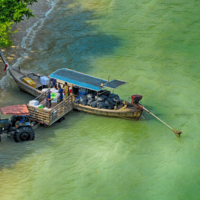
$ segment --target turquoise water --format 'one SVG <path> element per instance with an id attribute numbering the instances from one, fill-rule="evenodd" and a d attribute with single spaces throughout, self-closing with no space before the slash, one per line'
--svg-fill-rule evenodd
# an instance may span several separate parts
<path id="1" fill-rule="evenodd" d="M 57 123 L 51 127 L 37 129 L 35 141 L 18 144 L 6 137 L 0 145 L 0 188 L 1 200 L 20 199 L 71 199 L 85 200 L 92 199 L 106 200 L 118 199 L 129 200 L 136 199 L 161 200 L 199 199 L 200 178 L 199 143 L 199 110 L 199 66 L 200 60 L 199 29 L 200 25 L 199 16 L 200 2 L 193 0 L 189 1 L 158 1 L 150 0 L 136 1 L 125 0 L 99 1 L 89 0 L 75 1 L 66 0 L 57 3 L 45 22 L 43 28 L 38 31 L 30 47 L 27 42 L 28 55 L 20 65 L 24 68 L 48 74 L 59 68 L 66 67 L 106 79 L 110 75 L 112 79 L 120 79 L 128 81 L 127 85 L 116 90 L 122 99 L 127 100 L 130 95 L 138 93 L 144 96 L 142 102 L 144 106 L 174 128 L 184 132 L 180 139 L 176 138 L 172 131 L 148 114 L 144 114 L 145 120 L 135 121 L 95 116 L 79 112 L 71 112 L 62 123 Z M 25 103 L 33 98 L 29 95 L 19 91 L 11 78 L 5 77 L 5 84 L 0 102 L 1 106 L 17 103 Z"/>

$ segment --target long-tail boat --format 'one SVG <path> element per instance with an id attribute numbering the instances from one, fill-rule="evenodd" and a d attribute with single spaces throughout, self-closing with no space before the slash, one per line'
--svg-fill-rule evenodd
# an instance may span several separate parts
<path id="1" fill-rule="evenodd" d="M 75 101 L 76 96 L 72 94 L 73 96 L 69 97 L 72 98 L 72 107 L 77 110 L 93 114 L 106 116 L 135 119 L 139 119 L 142 114 L 143 110 L 155 117 L 157 119 L 173 131 L 177 137 L 181 137 L 182 131 L 174 129 L 148 110 L 142 105 L 139 102 L 143 96 L 139 95 L 132 95 L 132 102 L 126 101 L 120 101 L 120 105 L 116 106 L 115 105 L 115 109 L 104 109 L 94 108 L 90 106 L 82 105 Z M 69 69 L 60 69 L 49 75 L 49 77 L 57 79 L 61 81 L 67 82 L 73 85 L 99 92 L 105 87 L 113 89 L 113 90 L 127 82 L 116 80 L 108 81 L 94 77 Z M 40 83 L 40 77 L 45 75 L 36 73 L 32 71 L 14 67 L 8 65 L 2 51 L 0 49 L 0 55 L 2 59 L 5 64 L 4 72 L 8 67 L 8 70 L 18 86 L 20 90 L 28 93 L 34 96 L 39 96 L 43 95 L 42 88 L 45 86 Z M 22 81 L 26 77 L 28 77 L 35 81 L 36 87 L 34 88 L 30 86 Z"/>
<path id="2" fill-rule="evenodd" d="M 72 85 L 91 90 L 98 92 L 104 88 L 108 88 L 115 89 L 120 86 L 126 83 L 126 82 L 118 80 L 106 81 L 108 80 L 101 79 L 85 74 L 69 69 L 60 69 L 48 76 L 51 78 L 57 79 L 58 83 L 63 81 L 68 83 Z M 40 78 L 43 74 L 36 73 L 32 71 L 23 69 L 20 67 L 15 67 L 8 65 L 4 57 L 2 52 L 0 51 L 3 60 L 5 64 L 5 70 L 7 69 L 12 77 L 15 81 L 19 89 L 36 97 L 42 94 L 42 90 L 45 86 L 40 83 Z M 125 101 L 121 100 L 119 105 L 118 105 L 113 109 L 102 109 L 96 107 L 94 108 L 90 106 L 80 104 L 73 101 L 73 108 L 80 111 L 86 112 L 92 114 L 107 116 L 125 118 L 139 119 L 143 111 L 143 109 L 138 108 L 132 105 L 129 101 Z M 35 83 L 37 87 L 34 88 L 27 84 L 22 81 L 26 77 L 32 79 Z M 75 99 L 75 95 L 73 98 Z"/>

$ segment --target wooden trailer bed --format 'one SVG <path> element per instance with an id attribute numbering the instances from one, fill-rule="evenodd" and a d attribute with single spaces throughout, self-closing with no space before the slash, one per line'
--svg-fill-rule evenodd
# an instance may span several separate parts
<path id="1" fill-rule="evenodd" d="M 56 122 L 57 121 L 73 109 L 73 105 L 72 102 L 73 98 L 74 97 L 70 96 L 69 97 L 65 99 L 61 102 L 57 104 L 55 103 L 52 104 L 52 108 L 47 110 L 48 109 L 34 107 L 34 106 L 27 105 L 28 109 L 30 113 L 30 116 L 32 120 L 45 125 L 49 126 Z M 38 96 L 35 100 L 38 100 L 40 105 L 41 104 L 42 104 L 44 108 L 46 105 L 46 100 L 47 92 L 45 92 Z"/>

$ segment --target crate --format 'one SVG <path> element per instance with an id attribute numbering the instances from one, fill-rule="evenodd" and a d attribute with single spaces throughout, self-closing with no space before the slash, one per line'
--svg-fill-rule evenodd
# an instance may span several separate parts
<path id="1" fill-rule="evenodd" d="M 26 84 L 34 88 L 36 88 L 36 84 L 33 80 L 28 77 L 25 77 L 25 79 L 24 77 L 22 81 Z"/>

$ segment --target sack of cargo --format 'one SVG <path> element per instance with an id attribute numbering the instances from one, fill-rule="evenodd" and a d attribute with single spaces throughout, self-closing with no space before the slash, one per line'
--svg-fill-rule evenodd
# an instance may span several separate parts
<path id="1" fill-rule="evenodd" d="M 71 93 L 77 95 L 78 93 L 79 87 L 75 86 L 73 86 L 72 89 Z"/>
<path id="2" fill-rule="evenodd" d="M 42 91 L 43 93 L 47 91 L 48 89 L 49 88 L 46 88 L 42 89 Z"/>
<path id="3" fill-rule="evenodd" d="M 121 101 L 120 98 L 115 97 L 114 99 L 113 97 L 113 101 L 118 103 L 119 102 Z"/>
<path id="4" fill-rule="evenodd" d="M 41 76 L 40 79 L 40 83 L 44 85 L 49 85 L 50 83 L 50 79 L 49 78 L 45 76 Z"/>
<path id="5" fill-rule="evenodd" d="M 106 100 L 105 102 L 105 106 L 106 106 L 110 107 L 111 106 L 109 102 Z"/>
<path id="6" fill-rule="evenodd" d="M 101 95 L 109 96 L 110 95 L 110 91 L 106 90 L 102 90 L 99 92 L 100 94 Z"/>
<path id="7" fill-rule="evenodd" d="M 96 91 L 92 91 L 93 96 L 96 96 L 97 94 L 97 92 Z"/>
<path id="8" fill-rule="evenodd" d="M 111 92 L 106 90 L 103 94 L 107 96 L 109 96 Z"/>
<path id="9" fill-rule="evenodd" d="M 107 99 L 107 96 L 105 95 L 101 95 L 102 98 Z"/>
<path id="10" fill-rule="evenodd" d="M 87 99 L 85 99 L 81 102 L 79 102 L 83 105 L 87 105 Z"/>
<path id="11" fill-rule="evenodd" d="M 107 98 L 106 100 L 109 104 L 113 104 L 111 103 L 113 102 L 111 98 Z"/>
<path id="12" fill-rule="evenodd" d="M 53 93 L 58 93 L 58 90 L 54 88 L 52 88 L 49 90 Z"/>
<path id="13" fill-rule="evenodd" d="M 81 88 L 80 87 L 79 92 L 83 93 L 87 93 L 88 92 L 87 89 L 83 88 Z"/>
<path id="14" fill-rule="evenodd" d="M 80 102 L 80 99 L 77 99 L 73 102 L 78 103 Z"/>
<path id="15" fill-rule="evenodd" d="M 114 98 L 115 96 L 115 94 L 111 93 L 109 94 L 109 98 Z"/>
<path id="16" fill-rule="evenodd" d="M 98 102 L 97 104 L 97 108 L 105 108 L 105 103 L 103 102 Z"/>
<path id="17" fill-rule="evenodd" d="M 117 105 L 117 103 L 113 101 L 112 104 L 113 106 Z"/>
<path id="18" fill-rule="evenodd" d="M 36 84 L 33 80 L 28 77 L 24 77 L 26 78 L 23 78 L 23 82 L 28 85 L 34 88 L 36 88 Z"/>
<path id="19" fill-rule="evenodd" d="M 82 97 L 80 99 L 80 104 L 85 105 L 87 105 L 87 99 Z"/>
<path id="20" fill-rule="evenodd" d="M 86 95 L 88 92 L 88 90 L 84 88 L 80 88 L 79 91 L 79 95 Z"/>
<path id="21" fill-rule="evenodd" d="M 97 100 L 99 102 L 103 102 L 104 100 L 104 98 L 100 97 L 98 97 Z"/>
<path id="22" fill-rule="evenodd" d="M 81 95 L 80 100 L 83 99 L 81 100 L 86 99 L 87 100 L 86 96 L 82 96 Z"/>
<path id="23" fill-rule="evenodd" d="M 90 100 L 88 100 L 87 105 L 90 106 L 91 106 L 91 103 L 95 101 L 92 99 Z"/>
<path id="24" fill-rule="evenodd" d="M 39 101 L 35 100 L 31 100 L 30 102 L 29 100 L 29 105 L 32 106 L 37 106 L 39 103 Z"/>
<path id="25" fill-rule="evenodd" d="M 86 97 L 88 100 L 93 99 L 93 94 L 91 93 L 89 94 L 87 94 Z"/>
<path id="26" fill-rule="evenodd" d="M 121 99 L 119 97 L 119 96 L 120 95 L 114 94 L 115 98 Z"/>
<path id="27" fill-rule="evenodd" d="M 113 109 L 111 107 L 107 106 L 106 105 L 105 109 Z"/>
<path id="28" fill-rule="evenodd" d="M 98 102 L 94 101 L 91 103 L 91 107 L 97 107 L 97 103 Z"/>

